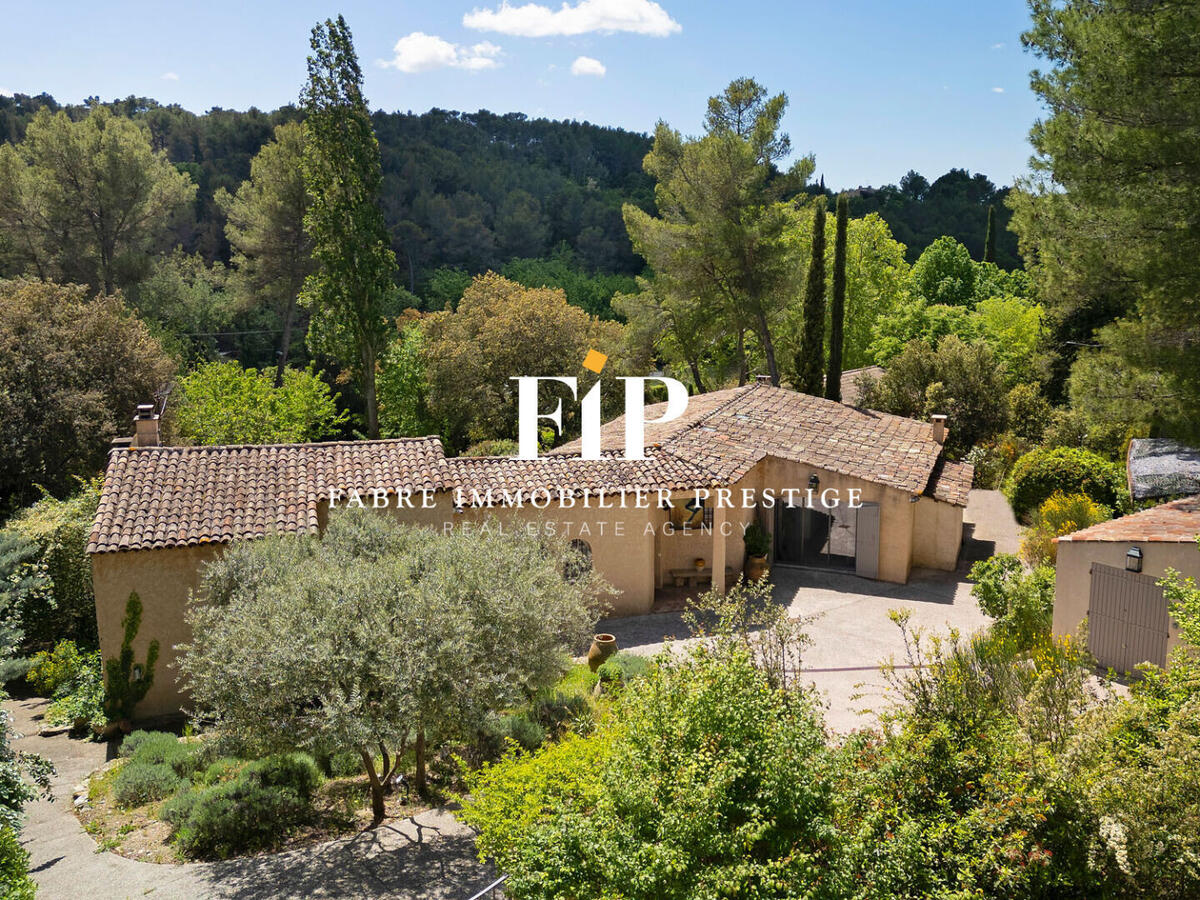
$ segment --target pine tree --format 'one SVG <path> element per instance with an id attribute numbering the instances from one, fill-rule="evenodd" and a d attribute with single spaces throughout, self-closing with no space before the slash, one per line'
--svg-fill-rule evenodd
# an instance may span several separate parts
<path id="1" fill-rule="evenodd" d="M 841 389 L 844 319 L 846 290 L 846 271 L 848 208 L 848 196 L 842 192 L 837 198 L 834 254 L 832 284 L 830 346 L 825 388 L 825 398 L 841 402 Z"/>
<path id="2" fill-rule="evenodd" d="M 983 261 L 989 263 L 995 263 L 996 238 L 995 227 L 995 206 L 990 204 L 988 208 L 987 227 L 983 255 Z"/>
<path id="3" fill-rule="evenodd" d="M 825 298 L 826 279 L 825 268 L 825 235 L 826 199 L 823 194 L 815 200 L 811 253 L 803 304 L 804 319 L 800 347 L 795 359 L 795 386 L 797 390 L 817 396 L 822 395 L 824 368 L 824 332 L 826 307 Z"/>

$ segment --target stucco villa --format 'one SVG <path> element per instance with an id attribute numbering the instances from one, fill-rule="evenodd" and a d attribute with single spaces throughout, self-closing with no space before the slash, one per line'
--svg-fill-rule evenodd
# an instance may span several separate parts
<path id="1" fill-rule="evenodd" d="M 1200 580 L 1200 552 L 1195 541 L 1200 531 L 1200 495 L 1177 500 L 1083 529 L 1058 539 L 1053 630 L 1056 635 L 1073 634 L 1086 622 L 1089 649 L 1101 664 L 1125 673 L 1144 661 L 1163 667 L 1170 649 L 1178 640 L 1178 629 L 1172 621 L 1163 589 L 1157 585 L 1169 568 Z"/>
<path id="2" fill-rule="evenodd" d="M 182 701 L 173 679 L 173 645 L 187 639 L 184 608 L 206 564 L 230 542 L 275 534 L 320 534 L 334 505 L 386 501 L 380 513 L 432 528 L 473 527 L 499 522 L 556 533 L 578 544 L 617 593 L 611 612 L 620 615 L 647 613 L 664 587 L 709 583 L 722 590 L 743 569 L 745 526 L 758 521 L 772 536 L 771 564 L 832 568 L 890 582 L 905 582 L 914 566 L 954 570 L 961 546 L 963 513 L 972 479 L 971 466 L 943 459 L 945 416 L 925 422 L 869 411 L 760 383 L 692 397 L 683 417 L 655 425 L 662 408 L 646 408 L 646 460 L 624 459 L 622 419 L 604 425 L 602 459 L 584 461 L 570 444 L 540 459 L 446 457 L 438 437 L 290 445 L 198 447 L 158 447 L 157 420 L 150 408 L 140 410 L 131 443 L 112 451 L 90 544 L 100 641 L 105 659 L 118 653 L 125 600 L 136 590 L 145 604 L 137 651 L 156 638 L 163 649 L 156 682 L 139 709 L 139 716 L 173 713 Z M 490 496 L 527 497 L 531 502 L 491 506 L 474 501 Z M 830 509 L 818 502 L 823 495 L 840 501 Z"/>

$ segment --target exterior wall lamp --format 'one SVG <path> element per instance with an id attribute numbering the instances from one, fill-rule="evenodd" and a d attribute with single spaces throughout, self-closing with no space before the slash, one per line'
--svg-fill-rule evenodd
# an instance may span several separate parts
<path id="1" fill-rule="evenodd" d="M 1127 552 L 1125 559 L 1125 567 L 1127 571 L 1138 573 L 1142 572 L 1143 555 L 1142 550 L 1136 546 L 1130 548 Z"/>
<path id="2" fill-rule="evenodd" d="M 819 476 L 815 473 L 811 473 L 808 481 L 808 485 L 811 490 L 815 491 L 819 488 L 820 481 Z"/>

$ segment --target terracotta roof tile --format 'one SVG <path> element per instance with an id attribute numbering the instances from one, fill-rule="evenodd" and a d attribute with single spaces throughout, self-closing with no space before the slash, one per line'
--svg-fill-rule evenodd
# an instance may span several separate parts
<path id="1" fill-rule="evenodd" d="M 959 506 L 966 506 L 973 481 L 973 466 L 967 463 L 944 460 L 938 462 L 931 475 L 925 494 L 937 500 Z"/>
<path id="2" fill-rule="evenodd" d="M 768 454 L 917 494 L 926 490 L 943 447 L 933 440 L 931 424 L 855 407 L 797 392 L 756 383 L 751 385 L 691 397 L 687 412 L 677 420 L 659 425 L 646 424 L 646 446 L 657 445 L 679 457 L 710 470 L 717 479 L 737 480 Z M 616 451 L 624 446 L 624 416 L 602 426 L 602 448 Z M 648 420 L 663 414 L 666 404 L 654 404 L 645 411 Z M 555 453 L 578 454 L 578 440 L 557 449 Z"/>
<path id="3" fill-rule="evenodd" d="M 703 467 L 663 451 L 652 451 L 646 460 L 628 460 L 617 454 L 605 454 L 601 460 L 584 460 L 574 456 L 559 455 L 530 460 L 519 460 L 503 457 L 462 457 L 447 459 L 447 466 L 456 487 L 467 500 L 474 496 L 485 497 L 489 488 L 496 498 L 502 491 L 514 495 L 519 491 L 527 498 L 533 492 L 549 491 L 555 497 L 560 491 L 579 496 L 585 491 L 614 493 L 624 491 L 684 490 L 718 485 L 718 479 Z"/>
<path id="4" fill-rule="evenodd" d="M 1108 541 L 1113 542 L 1165 542 L 1186 543 L 1194 541 L 1200 532 L 1200 494 L 1163 504 L 1155 507 L 1095 525 L 1057 539 L 1066 542 Z"/>
<path id="5" fill-rule="evenodd" d="M 317 507 L 332 492 L 387 490 L 438 490 L 447 487 L 447 468 L 439 438 L 432 437 L 391 440 L 308 444 L 195 447 L 146 447 L 114 450 L 110 455 L 103 492 L 88 545 L 88 553 L 194 545 L 284 533 L 313 533 L 318 528 Z"/>

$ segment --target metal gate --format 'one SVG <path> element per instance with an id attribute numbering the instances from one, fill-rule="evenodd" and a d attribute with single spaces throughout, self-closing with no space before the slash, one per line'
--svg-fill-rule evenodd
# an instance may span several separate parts
<path id="1" fill-rule="evenodd" d="M 1089 648 L 1100 664 L 1122 672 L 1132 671 L 1137 664 L 1148 661 L 1160 666 L 1165 665 L 1170 623 L 1167 601 L 1155 578 L 1093 562 L 1091 572 L 1089 618 Z"/>

